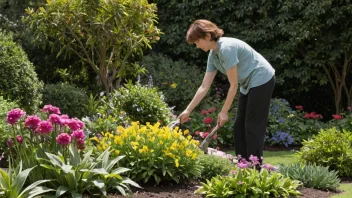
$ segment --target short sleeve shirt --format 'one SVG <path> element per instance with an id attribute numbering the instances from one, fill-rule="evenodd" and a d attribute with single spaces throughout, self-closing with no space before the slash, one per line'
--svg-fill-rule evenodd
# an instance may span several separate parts
<path id="1" fill-rule="evenodd" d="M 265 58 L 246 43 L 238 39 L 226 37 L 222 37 L 217 41 L 217 45 L 218 55 L 214 50 L 210 50 L 208 57 L 207 66 L 207 72 L 211 72 L 215 70 L 219 70 L 223 74 L 227 75 L 227 70 L 237 65 L 237 72 L 238 82 L 240 85 L 240 92 L 243 94 L 247 94 L 250 88 L 256 87 L 264 84 L 270 80 L 275 74 L 275 70 Z"/>

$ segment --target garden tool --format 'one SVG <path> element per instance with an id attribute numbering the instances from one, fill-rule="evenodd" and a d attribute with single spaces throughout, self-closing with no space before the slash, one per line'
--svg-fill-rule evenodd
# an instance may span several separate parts
<path id="1" fill-rule="evenodd" d="M 173 121 L 169 124 L 167 126 L 171 129 L 169 130 L 173 130 L 175 126 L 179 125 L 180 123 L 180 119 L 176 119 L 178 120 Z"/>
<path id="2" fill-rule="evenodd" d="M 216 125 L 207 137 L 205 137 L 203 141 L 201 143 L 199 147 L 200 149 L 204 151 L 204 153 L 208 153 L 208 146 L 210 142 L 212 137 L 214 136 L 212 135 L 215 135 L 217 131 L 220 127 L 217 125 Z"/>

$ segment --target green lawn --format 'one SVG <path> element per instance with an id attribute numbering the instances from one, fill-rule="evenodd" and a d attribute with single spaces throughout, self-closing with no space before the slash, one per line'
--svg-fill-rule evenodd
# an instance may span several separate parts
<path id="1" fill-rule="evenodd" d="M 295 151 L 264 151 L 264 163 L 269 163 L 273 165 L 286 164 L 291 164 L 299 161 L 295 154 Z M 352 184 L 350 183 L 342 183 L 339 188 L 339 189 L 344 191 L 345 192 L 332 196 L 332 198 L 351 198 L 352 196 Z M 236 152 L 232 151 L 227 152 L 233 155 Z"/>

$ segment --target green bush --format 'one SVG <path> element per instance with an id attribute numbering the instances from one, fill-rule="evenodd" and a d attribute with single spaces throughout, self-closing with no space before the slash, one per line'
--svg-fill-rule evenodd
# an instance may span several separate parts
<path id="1" fill-rule="evenodd" d="M 134 85 L 130 83 L 112 93 L 110 100 L 104 100 L 101 109 L 104 109 L 104 111 L 115 117 L 119 116 L 122 111 L 126 113 L 128 118 L 133 121 L 139 121 L 142 125 L 148 122 L 153 123 L 160 122 L 164 124 L 168 124 L 170 120 L 170 110 L 167 104 L 165 103 L 163 94 L 155 88 L 146 87 L 139 84 Z"/>
<path id="2" fill-rule="evenodd" d="M 225 175 L 229 174 L 229 173 L 233 167 L 233 166 L 229 159 L 226 159 L 218 156 L 212 155 L 207 155 L 203 154 L 199 156 L 199 162 L 202 167 L 201 176 L 199 176 L 203 179 L 210 179 L 218 175 Z"/>
<path id="3" fill-rule="evenodd" d="M 81 117 L 85 116 L 85 106 L 88 102 L 88 97 L 84 89 L 78 88 L 66 83 L 60 83 L 56 84 L 49 84 L 45 85 L 44 91 L 43 94 L 43 103 L 46 104 L 50 104 L 60 108 L 61 113 L 63 114 L 67 114 L 71 117 L 83 118 Z"/>
<path id="4" fill-rule="evenodd" d="M 242 169 L 238 168 L 237 170 L 233 170 L 232 173 L 227 176 L 217 176 L 209 180 L 208 179 L 206 183 L 202 183 L 202 187 L 196 190 L 195 194 L 199 194 L 206 195 L 203 197 L 223 197 L 221 198 L 230 197 L 288 197 L 291 195 L 300 195 L 300 193 L 297 189 L 301 184 L 299 181 L 293 180 L 278 173 L 274 171 L 270 172 L 270 171 L 266 169 L 262 169 L 260 172 L 253 168 L 246 168 Z"/>
<path id="5" fill-rule="evenodd" d="M 39 81 L 35 72 L 33 64 L 29 61 L 26 54 L 20 45 L 19 45 L 14 42 L 11 34 L 7 34 L 0 30 L 0 92 L 6 97 L 14 101 L 18 101 L 18 104 L 22 107 L 28 112 L 31 113 L 38 109 L 38 108 L 41 103 L 42 95 L 43 83 Z"/>
<path id="6" fill-rule="evenodd" d="M 198 88 L 202 84 L 203 74 L 195 65 L 190 65 L 183 61 L 174 61 L 170 58 L 164 55 L 160 54 L 153 54 L 144 57 L 141 64 L 147 69 L 148 73 L 141 78 L 141 83 L 145 84 L 149 83 L 149 76 L 152 75 L 153 85 L 158 87 L 160 91 L 162 91 L 165 96 L 165 100 L 169 106 L 175 106 L 175 111 L 180 111 L 184 110 L 192 99 Z"/>
<path id="7" fill-rule="evenodd" d="M 313 188 L 323 190 L 336 190 L 336 189 L 340 184 L 340 180 L 338 177 L 338 172 L 336 171 L 329 171 L 328 167 L 317 166 L 311 165 L 305 165 L 298 163 L 294 163 L 296 164 L 284 165 L 280 165 L 279 168 L 280 173 L 292 179 L 301 181 L 305 187 L 309 188 Z"/>
<path id="8" fill-rule="evenodd" d="M 329 128 L 331 129 L 321 130 L 319 134 L 312 139 L 304 141 L 303 146 L 297 154 L 300 160 L 306 164 L 314 164 L 320 166 L 329 167 L 329 170 L 333 170 L 338 171 L 340 176 L 352 176 L 351 168 L 352 166 L 352 133 L 347 131 L 341 132 L 335 128 Z"/>

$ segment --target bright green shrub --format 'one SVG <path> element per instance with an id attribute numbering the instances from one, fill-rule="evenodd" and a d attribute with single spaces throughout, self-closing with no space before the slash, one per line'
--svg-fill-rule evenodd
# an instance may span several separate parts
<path id="1" fill-rule="evenodd" d="M 352 176 L 351 168 L 352 166 L 352 132 L 341 132 L 335 128 L 329 128 L 331 129 L 321 130 L 319 134 L 312 139 L 304 141 L 303 146 L 297 154 L 300 160 L 306 164 L 314 164 L 320 166 L 329 167 L 330 170 L 338 171 L 340 176 Z"/>
<path id="2" fill-rule="evenodd" d="M 65 83 L 61 83 L 57 84 L 49 84 L 45 85 L 45 86 L 43 94 L 43 103 L 46 104 L 50 104 L 60 108 L 61 113 L 63 114 L 67 114 L 71 117 L 83 118 L 81 117 L 85 116 L 85 106 L 88 102 L 88 97 L 84 89 L 78 88 L 72 85 Z"/>
<path id="3" fill-rule="evenodd" d="M 340 180 L 338 177 L 338 172 L 336 171 L 329 171 L 328 167 L 317 166 L 311 165 L 305 165 L 298 163 L 294 163 L 296 164 L 284 165 L 280 165 L 279 168 L 280 173 L 292 179 L 301 181 L 302 182 L 304 187 L 311 188 L 313 188 L 323 190 L 336 190 L 336 189 L 340 184 Z"/>
<path id="4" fill-rule="evenodd" d="M 119 116 L 122 111 L 126 113 L 128 118 L 134 121 L 139 121 L 142 125 L 148 122 L 155 123 L 159 121 L 166 125 L 170 120 L 170 110 L 166 103 L 165 103 L 163 94 L 155 88 L 146 87 L 139 84 L 134 85 L 132 84 L 126 84 L 125 86 L 117 90 L 111 95 L 110 100 L 103 100 L 103 105 L 100 110 L 102 110 L 115 117 Z"/>
<path id="5" fill-rule="evenodd" d="M 202 187 L 196 190 L 195 194 L 200 194 L 205 195 L 205 197 L 253 197 L 288 197 L 291 195 L 298 195 L 301 193 L 297 189 L 301 184 L 299 181 L 293 180 L 277 172 L 269 172 L 266 168 L 259 172 L 255 169 L 251 168 L 247 168 L 241 169 L 237 168 L 236 170 L 233 170 L 231 174 L 227 176 L 217 176 L 209 180 L 208 179 L 206 183 L 202 183 Z"/>
<path id="6" fill-rule="evenodd" d="M 203 77 L 203 72 L 199 70 L 195 65 L 190 65 L 183 61 L 174 61 L 170 58 L 164 55 L 160 54 L 152 54 L 144 57 L 141 64 L 147 69 L 148 73 L 141 78 L 142 84 L 146 84 L 149 83 L 149 76 L 152 75 L 153 85 L 158 87 L 160 91 L 162 91 L 165 96 L 165 100 L 169 106 L 175 106 L 175 111 L 180 111 L 184 110 L 192 99 L 198 88 L 201 85 Z"/>
<path id="7" fill-rule="evenodd" d="M 189 131 L 182 131 L 177 128 L 171 131 L 169 127 L 160 128 L 160 122 L 153 125 L 147 124 L 146 126 L 140 125 L 136 122 L 133 122 L 131 127 L 125 128 L 121 126 L 117 128 L 116 133 L 103 133 L 103 137 L 94 137 L 90 139 L 96 144 L 97 152 L 103 152 L 106 148 L 111 147 L 112 153 L 111 152 L 112 157 L 121 155 L 125 155 L 126 157 L 120 161 L 119 165 L 132 169 L 127 175 L 134 181 L 140 181 L 146 183 L 151 180 L 154 180 L 158 184 L 163 181 L 168 182 L 172 181 L 178 182 L 187 180 L 188 178 L 199 177 L 201 172 L 201 167 L 197 158 L 201 152 L 198 146 L 198 142 L 193 140 L 191 136 L 184 137 L 183 134 L 187 134 Z"/>
<path id="8" fill-rule="evenodd" d="M 199 156 L 199 160 L 200 164 L 203 168 L 202 167 L 201 178 L 204 179 L 210 179 L 218 175 L 226 175 L 230 172 L 233 167 L 233 164 L 229 161 L 231 160 L 227 159 L 218 156 L 212 155 L 207 155 L 203 154 Z"/>
<path id="9" fill-rule="evenodd" d="M 20 45 L 16 44 L 13 40 L 11 34 L 4 33 L 0 29 L 0 91 L 4 97 L 11 99 L 13 101 L 18 101 L 18 104 L 25 109 L 28 113 L 34 112 L 38 108 L 41 103 L 42 95 L 43 83 L 39 81 L 36 74 L 32 63 L 28 59 L 26 54 L 23 50 Z"/>

